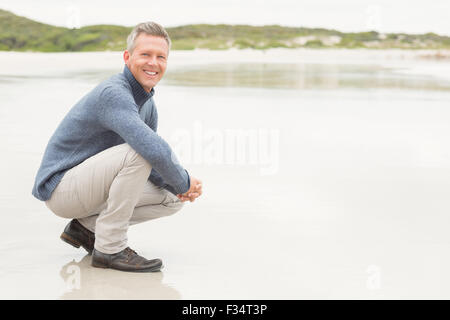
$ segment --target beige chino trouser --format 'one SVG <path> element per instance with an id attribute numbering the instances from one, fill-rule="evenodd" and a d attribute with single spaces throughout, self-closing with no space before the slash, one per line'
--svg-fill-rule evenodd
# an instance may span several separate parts
<path id="1" fill-rule="evenodd" d="M 127 231 L 129 226 L 152 219 L 170 215 L 180 210 L 184 203 L 170 192 L 147 181 L 151 171 L 151 164 L 140 155 L 127 144 L 122 144 L 103 151 L 89 158 L 66 172 L 61 181 L 53 192 L 51 198 L 45 202 L 47 207 L 58 216 L 65 218 L 75 218 L 85 227 L 96 234 L 95 249 L 106 254 L 111 254 L 119 252 L 127 247 Z"/>

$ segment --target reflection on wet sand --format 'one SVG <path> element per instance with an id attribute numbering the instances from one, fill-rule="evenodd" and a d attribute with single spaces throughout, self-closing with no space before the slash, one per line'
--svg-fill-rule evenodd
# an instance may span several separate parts
<path id="1" fill-rule="evenodd" d="M 402 68 L 388 67 L 376 64 L 360 65 L 344 64 L 286 63 L 269 64 L 265 63 L 238 63 L 234 64 L 224 64 L 196 65 L 173 70 L 166 74 L 165 81 L 171 85 L 187 86 L 242 87 L 265 88 L 302 89 L 334 89 L 347 88 L 370 89 L 380 88 L 391 89 L 434 90 L 441 90 L 450 91 L 450 82 L 429 76 L 401 74 Z"/>
<path id="2" fill-rule="evenodd" d="M 63 266 L 60 271 L 60 275 L 66 286 L 66 292 L 59 298 L 64 299 L 157 299 L 180 299 L 181 295 L 178 291 L 171 287 L 162 283 L 163 277 L 163 272 L 143 273 L 123 272 L 110 269 L 102 269 L 91 267 L 91 256 L 85 255 L 79 262 L 74 259 Z"/>

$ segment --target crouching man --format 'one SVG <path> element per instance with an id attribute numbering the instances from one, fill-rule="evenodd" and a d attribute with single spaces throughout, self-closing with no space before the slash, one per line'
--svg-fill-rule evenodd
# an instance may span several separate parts
<path id="1" fill-rule="evenodd" d="M 158 118 L 156 106 L 153 100 L 154 88 L 164 75 L 167 66 L 170 44 L 170 38 L 162 26 L 152 21 L 135 26 L 127 40 L 127 48 L 123 55 L 125 65 L 122 73 L 115 75 L 101 83 L 74 105 L 62 121 L 49 141 L 36 177 L 32 193 L 38 199 L 44 201 L 49 209 L 58 216 L 71 219 L 60 238 L 74 247 L 82 247 L 92 254 L 93 267 L 110 268 L 124 271 L 147 272 L 159 271 L 163 265 L 160 259 L 147 259 L 139 255 L 127 245 L 127 230 L 130 225 L 173 214 L 181 209 L 185 201 L 193 201 L 203 193 L 201 181 L 191 176 L 179 163 L 167 142 L 156 133 Z"/>

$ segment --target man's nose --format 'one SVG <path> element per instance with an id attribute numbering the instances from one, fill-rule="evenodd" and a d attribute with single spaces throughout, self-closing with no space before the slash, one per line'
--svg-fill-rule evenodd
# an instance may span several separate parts
<path id="1" fill-rule="evenodd" d="M 150 65 L 155 65 L 157 64 L 157 60 L 156 57 L 151 57 L 147 60 L 147 64 Z"/>

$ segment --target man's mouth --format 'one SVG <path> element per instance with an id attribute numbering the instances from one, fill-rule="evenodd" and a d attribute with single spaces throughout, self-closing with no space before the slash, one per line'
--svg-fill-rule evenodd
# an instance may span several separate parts
<path id="1" fill-rule="evenodd" d="M 155 76 L 159 73 L 158 72 L 146 71 L 144 70 L 145 73 L 150 76 Z"/>

